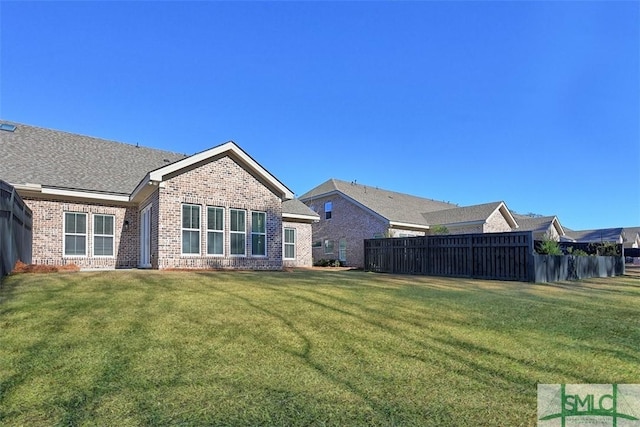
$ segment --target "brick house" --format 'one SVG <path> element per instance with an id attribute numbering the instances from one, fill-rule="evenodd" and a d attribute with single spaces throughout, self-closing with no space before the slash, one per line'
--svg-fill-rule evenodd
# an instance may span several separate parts
<path id="1" fill-rule="evenodd" d="M 54 265 L 75 264 L 82 268 L 225 268 L 274 270 L 286 267 L 311 266 L 311 226 L 319 217 L 299 201 L 287 187 L 232 141 L 190 156 L 16 123 L 3 122 L 0 126 L 0 178 L 12 184 L 33 213 L 32 263 Z"/>
<path id="2" fill-rule="evenodd" d="M 518 229 L 518 224 L 504 202 L 497 202 L 464 207 L 402 193 L 385 190 L 356 183 L 331 179 L 300 196 L 300 200 L 320 215 L 320 220 L 313 224 L 313 260 L 326 259 L 337 259 L 350 266 L 359 267 L 364 266 L 364 239 L 391 237 L 420 236 L 441 232 L 446 229 L 447 234 L 502 232 Z"/>
<path id="3" fill-rule="evenodd" d="M 519 226 L 519 231 L 533 231 L 534 239 L 541 240 L 548 237 L 556 241 L 560 241 L 561 237 L 565 236 L 565 232 L 557 216 L 531 216 L 514 214 Z"/>

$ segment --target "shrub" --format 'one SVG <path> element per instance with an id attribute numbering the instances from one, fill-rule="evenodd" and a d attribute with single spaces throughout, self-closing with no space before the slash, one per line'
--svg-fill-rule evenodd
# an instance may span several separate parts
<path id="1" fill-rule="evenodd" d="M 544 255 L 563 255 L 563 253 L 558 242 L 549 237 L 550 236 L 545 235 L 543 239 L 538 244 L 536 248 L 537 253 Z"/>

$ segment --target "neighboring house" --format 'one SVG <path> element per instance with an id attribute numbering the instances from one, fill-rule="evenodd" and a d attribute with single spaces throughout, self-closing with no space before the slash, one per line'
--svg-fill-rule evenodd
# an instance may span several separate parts
<path id="1" fill-rule="evenodd" d="M 565 233 L 564 229 L 561 225 L 557 216 L 531 216 L 514 214 L 519 226 L 518 231 L 532 231 L 535 240 L 543 240 L 546 236 L 558 242 Z"/>
<path id="2" fill-rule="evenodd" d="M 597 229 L 591 230 L 578 230 L 578 231 L 565 228 L 565 236 L 561 237 L 561 241 L 581 243 L 612 243 L 623 244 L 625 240 L 625 235 L 624 228 L 618 228 Z"/>
<path id="3" fill-rule="evenodd" d="M 288 266 L 311 266 L 311 224 L 319 217 L 295 199 L 289 189 L 232 141 L 190 156 L 10 122 L 1 122 L 0 127 L 0 178 L 12 184 L 33 213 L 32 263 L 54 265 L 75 264 L 82 268 L 224 268 L 276 270 Z"/>
<path id="4" fill-rule="evenodd" d="M 624 232 L 627 240 L 623 243 L 624 248 L 640 248 L 640 227 L 624 227 Z"/>
<path id="5" fill-rule="evenodd" d="M 320 220 L 313 224 L 313 260 L 328 259 L 337 259 L 350 266 L 359 267 L 364 266 L 364 239 L 391 237 L 420 236 L 446 230 L 450 234 L 512 231 L 519 226 L 504 202 L 498 202 L 466 207 L 381 189 L 352 182 L 330 179 L 301 196 L 300 200 L 320 215 Z"/>

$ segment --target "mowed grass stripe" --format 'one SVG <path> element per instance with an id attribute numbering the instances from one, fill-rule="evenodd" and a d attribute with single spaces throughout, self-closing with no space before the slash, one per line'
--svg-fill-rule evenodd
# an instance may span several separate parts
<path id="1" fill-rule="evenodd" d="M 640 280 L 636 278 L 595 279 L 571 284 L 547 285 L 330 271 L 280 272 L 182 272 L 126 271 L 9 276 L 0 289 L 0 425 L 461 425 L 535 425 L 537 383 L 640 383 Z"/>

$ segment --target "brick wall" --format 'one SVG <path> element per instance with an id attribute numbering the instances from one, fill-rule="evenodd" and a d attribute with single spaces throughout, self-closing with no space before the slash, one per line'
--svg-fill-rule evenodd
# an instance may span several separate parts
<path id="1" fill-rule="evenodd" d="M 32 263 L 44 265 L 61 265 L 74 264 L 82 268 L 127 268 L 137 266 L 138 254 L 137 239 L 137 232 L 138 212 L 137 207 L 121 205 L 104 205 L 95 203 L 67 202 L 49 199 L 24 198 L 25 203 L 30 207 L 33 213 L 33 234 Z M 87 214 L 86 256 L 63 256 L 64 227 L 64 212 L 74 212 Z M 101 214 L 114 215 L 114 257 L 99 257 L 93 256 L 93 223 L 95 214 Z M 128 231 L 124 230 L 124 220 L 129 222 Z"/>
<path id="2" fill-rule="evenodd" d="M 237 163 L 231 157 L 225 156 L 199 166 L 166 180 L 158 191 L 157 267 L 161 269 L 172 268 L 226 268 L 275 270 L 282 268 L 282 219 L 281 199 Z M 184 203 L 200 206 L 200 255 L 182 255 L 182 207 Z M 206 220 L 207 206 L 223 207 L 225 212 L 224 231 L 225 241 L 224 256 L 206 255 Z M 230 256 L 229 251 L 229 208 L 246 210 L 246 256 Z M 266 212 L 267 256 L 251 256 L 251 211 Z"/>
<path id="3" fill-rule="evenodd" d="M 494 211 L 487 220 L 483 228 L 484 233 L 509 232 L 513 230 L 505 218 L 502 214 L 499 209 Z"/>
<path id="4" fill-rule="evenodd" d="M 304 223 L 285 221 L 283 224 L 283 228 L 292 228 L 296 230 L 295 252 L 296 256 L 295 259 L 283 259 L 283 263 L 284 267 L 311 267 L 313 263 L 312 254 L 312 224 L 308 223 Z"/>
<path id="5" fill-rule="evenodd" d="M 384 235 L 387 230 L 387 222 L 378 216 L 374 215 L 339 195 L 335 195 L 304 202 L 320 215 L 320 221 L 312 225 L 313 233 L 312 242 L 322 242 L 322 246 L 313 248 L 313 259 L 315 263 L 321 259 L 339 259 L 339 245 L 340 239 L 346 239 L 346 265 L 356 267 L 364 267 L 364 239 L 374 238 L 377 234 Z M 332 216 L 330 220 L 325 219 L 324 204 L 328 201 L 332 201 Z M 333 253 L 325 254 L 324 241 L 329 240 L 333 242 Z"/>

